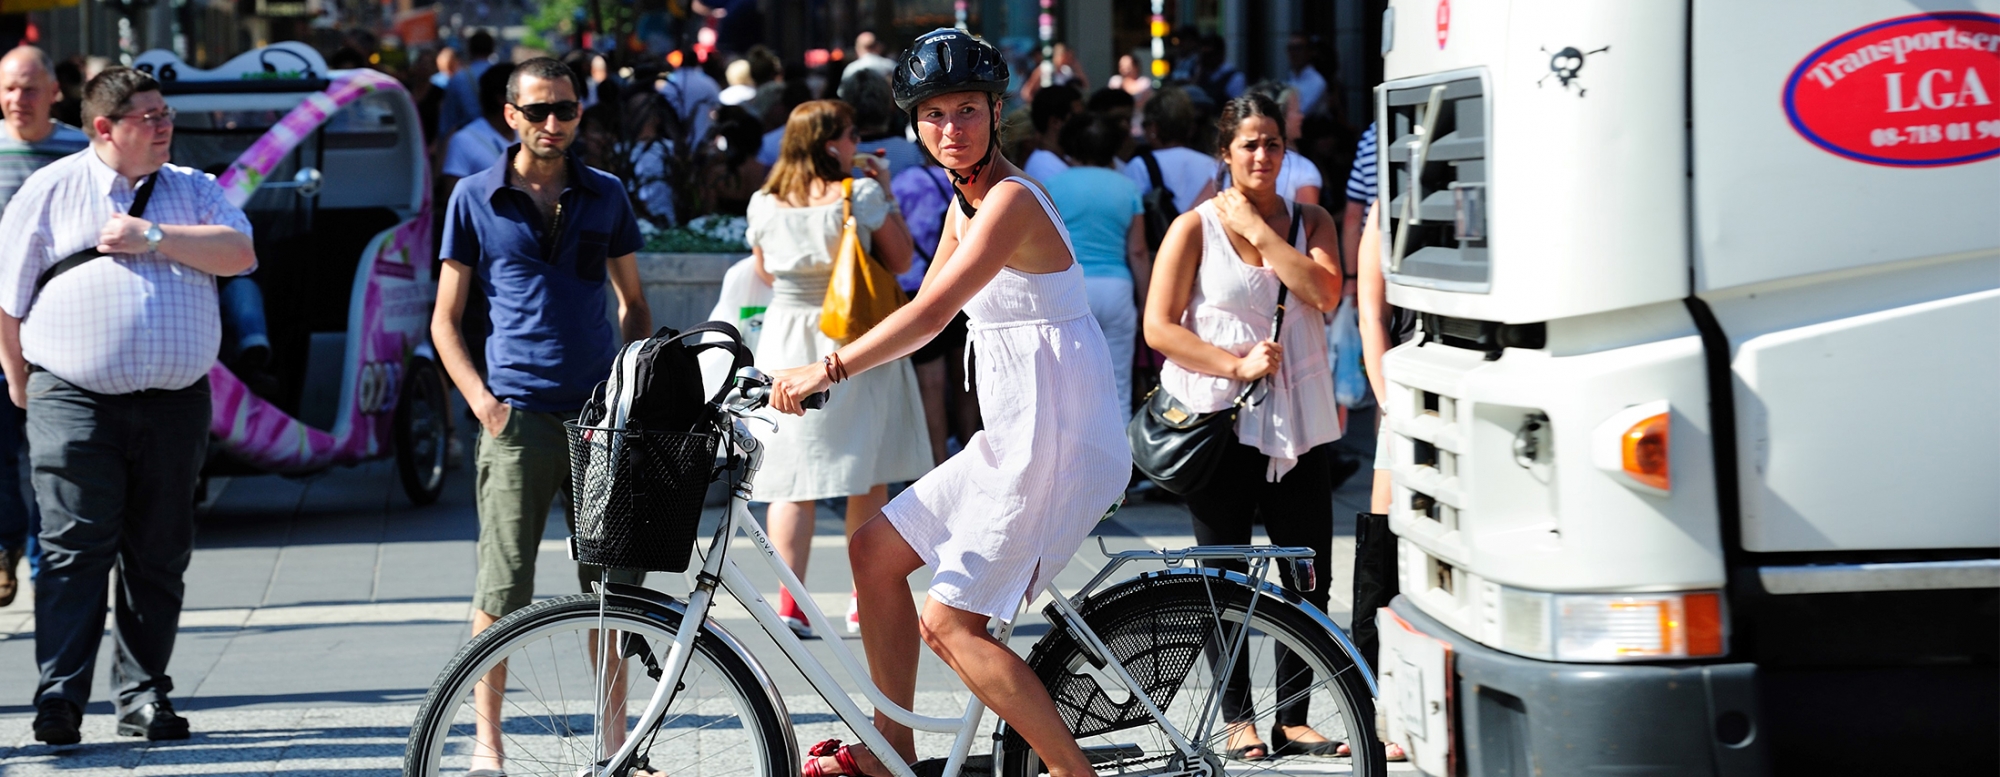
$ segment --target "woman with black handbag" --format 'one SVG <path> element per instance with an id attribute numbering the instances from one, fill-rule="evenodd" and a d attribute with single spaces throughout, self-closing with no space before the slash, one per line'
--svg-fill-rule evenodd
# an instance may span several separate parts
<path id="1" fill-rule="evenodd" d="M 1332 442 L 1341 436 L 1321 312 L 1335 310 L 1343 296 L 1335 220 L 1318 205 L 1303 202 L 1291 208 L 1275 189 L 1286 151 L 1282 108 L 1263 94 L 1252 94 L 1229 101 L 1221 114 L 1219 155 L 1229 169 L 1233 186 L 1175 220 L 1159 250 L 1144 319 L 1146 342 L 1167 356 L 1160 387 L 1136 416 L 1129 434 L 1139 466 L 1157 479 L 1171 475 L 1170 490 L 1185 490 L 1197 541 L 1202 544 L 1247 544 L 1260 516 L 1272 544 L 1311 547 L 1320 559 L 1329 559 L 1332 528 Z M 1246 761 L 1282 755 L 1333 756 L 1339 747 L 1307 726 L 1303 701 L 1260 712 L 1274 720 L 1268 745 L 1261 739 L 1240 661 L 1222 700 L 1231 756 Z M 1280 697 L 1308 688 L 1313 680 L 1304 665 L 1279 646 Z M 1203 430 L 1220 437 L 1207 457 L 1189 447 Z M 1329 601 L 1324 582 L 1298 594 L 1323 610 Z M 1311 308 L 1285 316 L 1287 302 Z M 1218 562 L 1216 566 L 1241 570 L 1242 562 Z"/>

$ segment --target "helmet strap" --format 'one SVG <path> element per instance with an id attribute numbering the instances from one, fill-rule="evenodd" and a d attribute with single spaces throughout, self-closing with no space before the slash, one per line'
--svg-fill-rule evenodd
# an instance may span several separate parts
<path id="1" fill-rule="evenodd" d="M 981 157 L 980 161 L 971 166 L 970 175 L 960 175 L 957 170 L 948 170 L 956 185 L 963 185 L 977 182 L 978 178 L 998 152 L 1000 127 L 999 106 L 1000 101 L 997 94 L 989 99 L 990 116 L 989 139 L 988 151 Z"/>

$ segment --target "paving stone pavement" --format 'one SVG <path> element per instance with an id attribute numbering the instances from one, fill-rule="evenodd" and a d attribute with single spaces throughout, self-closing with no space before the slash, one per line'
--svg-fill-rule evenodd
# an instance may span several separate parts
<path id="1" fill-rule="evenodd" d="M 81 745 L 57 749 L 33 741 L 30 730 L 36 678 L 31 590 L 0 611 L 0 776 L 55 775 L 389 775 L 399 773 L 404 746 L 417 707 L 445 664 L 468 637 L 476 528 L 469 466 L 452 471 L 443 500 L 415 508 L 403 497 L 391 462 L 379 462 L 302 478 L 259 476 L 217 481 L 200 513 L 197 549 L 187 580 L 186 607 L 173 664 L 174 702 L 193 724 L 192 740 L 156 743 L 115 736 L 106 692 L 110 643 L 101 648 L 95 696 L 87 709 Z M 850 734 L 741 608 L 725 599 L 713 617 L 766 663 L 787 700 L 801 744 Z M 1124 509 L 1097 530 L 1110 550 L 1193 545 L 1184 508 L 1143 503 Z M 837 619 L 845 610 L 849 580 L 838 514 L 822 511 L 808 583 L 821 607 Z M 1352 514 L 1367 503 L 1365 472 L 1336 494 L 1336 548 L 1321 572 L 1333 584 L 1335 619 L 1345 623 L 1352 552 Z M 537 594 L 552 597 L 576 590 L 573 566 L 566 556 L 561 510 L 556 510 L 540 550 Z M 956 715 L 968 696 L 940 661 L 926 652 L 920 671 L 919 706 L 926 714 Z M 1105 561 L 1095 542 L 1090 542 L 1057 580 L 1064 589 L 1082 585 Z M 1032 610 L 1017 627 L 1016 648 L 1024 654 L 1046 626 Z M 761 591 L 775 593 L 775 578 L 745 554 L 737 557 Z M 670 592 L 686 591 L 684 576 L 654 574 L 648 584 Z M 924 735 L 919 749 L 932 754 L 949 746 L 946 735 Z M 912 579 L 913 597 L 920 597 L 928 574 L 920 570 Z"/>

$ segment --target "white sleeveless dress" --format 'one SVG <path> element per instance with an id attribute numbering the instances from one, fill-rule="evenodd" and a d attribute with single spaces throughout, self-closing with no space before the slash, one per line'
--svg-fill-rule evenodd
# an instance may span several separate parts
<path id="1" fill-rule="evenodd" d="M 1132 468 L 1108 350 L 1100 328 L 1090 313 L 1083 273 L 1071 250 L 1071 266 L 1059 273 L 1029 274 L 1006 267 L 963 308 L 970 320 L 967 354 L 975 354 L 977 392 L 986 426 L 958 453 L 903 492 L 884 508 L 886 518 L 934 571 L 929 597 L 951 607 L 1010 620 L 1025 595 L 1041 587 L 1064 567 L 1094 527 L 1121 498 Z M 1055 210 L 1038 187 L 1019 177 L 1006 178 L 1033 193 L 1068 246 L 1069 236 Z"/>

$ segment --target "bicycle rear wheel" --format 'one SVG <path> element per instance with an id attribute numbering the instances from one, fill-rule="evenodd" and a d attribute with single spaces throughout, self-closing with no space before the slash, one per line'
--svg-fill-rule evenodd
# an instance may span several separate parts
<path id="1" fill-rule="evenodd" d="M 596 774 L 594 767 L 609 757 L 625 736 L 647 738 L 638 754 L 643 764 L 678 777 L 790 777 L 794 772 L 789 721 L 772 701 L 759 674 L 716 636 L 704 632 L 697 640 L 680 688 L 658 727 L 649 732 L 632 730 L 650 699 L 682 622 L 679 611 L 650 602 L 614 597 L 600 615 L 598 595 L 580 594 L 541 602 L 507 616 L 473 639 L 448 665 L 425 702 L 412 729 L 404 770 L 408 777 L 463 774 L 471 768 L 481 716 L 473 692 L 496 667 L 505 667 L 505 688 L 497 727 L 507 774 L 571 777 Z M 603 661 L 596 640 L 600 628 L 610 634 L 611 658 Z M 596 669 L 600 662 L 611 669 L 612 680 Z"/>
<path id="2" fill-rule="evenodd" d="M 1085 621 L 1197 751 L 1197 759 L 1184 758 L 1166 733 L 1108 668 L 1095 667 L 1073 633 L 1051 612 L 1054 629 L 1032 650 L 1028 662 L 1049 689 L 1059 711 L 1101 775 L 1218 777 L 1256 773 L 1292 775 L 1360 775 L 1378 777 L 1386 773 L 1384 754 L 1375 737 L 1373 700 L 1360 670 L 1320 622 L 1293 605 L 1208 570 L 1177 570 L 1141 576 L 1092 596 L 1081 609 Z M 1281 709 L 1288 724 L 1307 724 L 1330 741 L 1348 743 L 1350 754 L 1339 756 L 1284 753 L 1254 762 L 1229 758 L 1229 718 L 1254 727 L 1260 740 L 1271 746 Z M 1047 770 L 1018 734 L 1009 730 L 1001 737 L 1000 776 L 1033 777 Z M 1232 645 L 1237 645 L 1237 684 L 1218 681 Z M 1280 646 L 1295 657 L 1279 668 Z"/>

